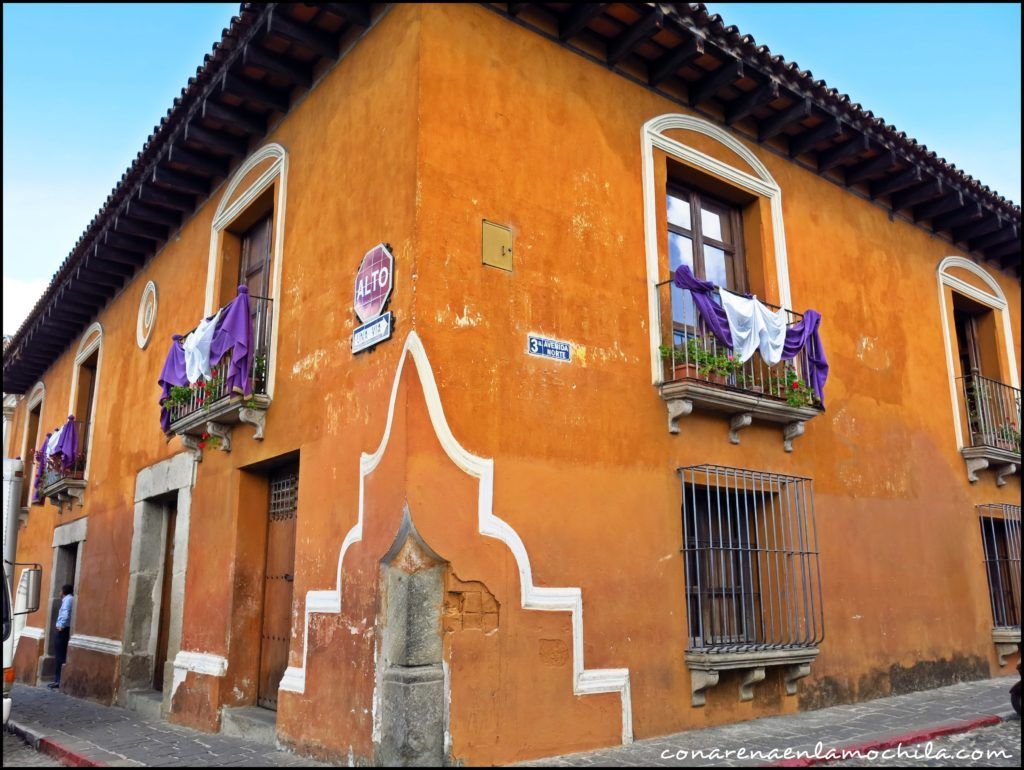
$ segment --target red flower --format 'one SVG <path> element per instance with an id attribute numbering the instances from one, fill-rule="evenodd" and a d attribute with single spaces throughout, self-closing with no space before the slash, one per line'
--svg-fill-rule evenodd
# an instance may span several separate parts
<path id="1" fill-rule="evenodd" d="M 205 381 L 201 381 L 197 383 L 197 387 L 200 389 L 205 389 L 206 385 Z"/>
<path id="2" fill-rule="evenodd" d="M 201 439 L 204 440 L 208 439 L 210 437 L 208 432 L 206 432 L 204 431 L 201 436 Z"/>
<path id="3" fill-rule="evenodd" d="M 795 380 L 794 380 L 791 385 L 793 390 L 798 390 L 800 387 L 800 382 Z"/>
<path id="4" fill-rule="evenodd" d="M 198 448 L 201 450 L 205 448 L 205 443 L 204 441 L 200 441 L 198 444 Z"/>

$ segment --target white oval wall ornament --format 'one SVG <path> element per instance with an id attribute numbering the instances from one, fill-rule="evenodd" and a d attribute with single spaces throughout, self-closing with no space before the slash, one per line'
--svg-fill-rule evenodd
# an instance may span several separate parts
<path id="1" fill-rule="evenodd" d="M 149 281 L 144 289 L 140 303 L 137 322 L 137 343 L 140 349 L 145 349 L 149 343 L 155 324 L 157 309 L 157 287 L 153 281 Z"/>

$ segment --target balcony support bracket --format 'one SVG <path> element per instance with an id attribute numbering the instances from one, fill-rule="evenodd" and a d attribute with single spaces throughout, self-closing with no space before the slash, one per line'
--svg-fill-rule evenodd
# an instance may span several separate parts
<path id="1" fill-rule="evenodd" d="M 1002 487 L 1007 483 L 1006 477 L 1020 472 L 1021 462 L 1021 456 L 1019 452 L 1008 449 L 986 446 L 964 447 L 960 452 L 964 458 L 968 481 L 975 484 L 979 479 L 978 472 L 990 468 L 996 473 L 996 485 Z"/>
<path id="2" fill-rule="evenodd" d="M 764 680 L 766 676 L 766 668 L 763 666 L 758 666 L 744 671 L 739 688 L 739 700 L 744 702 L 753 700 L 753 685 L 758 683 Z"/>
<path id="3" fill-rule="evenodd" d="M 795 421 L 786 425 L 783 430 L 783 435 L 784 451 L 791 453 L 793 450 L 793 441 L 804 434 L 805 430 L 805 425 L 804 421 Z"/>
<path id="4" fill-rule="evenodd" d="M 1019 628 L 994 628 L 992 634 L 998 660 L 1000 667 L 1006 666 L 1006 658 L 1016 652 L 1021 641 L 1021 634 Z"/>
<path id="5" fill-rule="evenodd" d="M 256 440 L 263 440 L 266 417 L 266 409 L 261 409 L 244 407 L 239 410 L 238 417 L 239 421 L 245 423 L 252 425 L 255 429 L 253 437 Z"/>
<path id="6" fill-rule="evenodd" d="M 690 671 L 693 708 L 704 706 L 706 702 L 706 690 L 717 685 L 722 671 L 735 670 L 740 671 L 739 701 L 749 701 L 753 699 L 753 686 L 766 678 L 766 672 L 768 667 L 781 667 L 787 695 L 795 695 L 797 691 L 797 681 L 809 675 L 811 665 L 819 653 L 818 647 L 796 647 L 791 649 L 786 649 L 739 652 L 690 651 L 685 654 L 686 664 Z"/>
<path id="7" fill-rule="evenodd" d="M 667 401 L 668 413 L 668 429 L 670 434 L 679 434 L 680 430 L 678 424 L 679 419 L 692 413 L 693 409 L 693 401 L 689 399 L 676 399 Z"/>
<path id="8" fill-rule="evenodd" d="M 996 482 L 999 487 L 1003 486 L 1007 483 L 1005 476 L 1014 475 L 1019 470 L 1019 466 L 1014 463 L 1006 463 L 995 467 L 996 474 L 997 478 Z"/>
<path id="9" fill-rule="evenodd" d="M 206 426 L 206 430 L 210 435 L 218 438 L 219 442 L 217 448 L 224 452 L 231 452 L 231 434 L 232 426 L 214 421 L 207 421 Z"/>
<path id="10" fill-rule="evenodd" d="M 753 415 L 748 412 L 732 415 L 730 422 L 729 438 L 732 444 L 740 444 L 739 431 L 751 425 L 753 421 Z"/>
<path id="11" fill-rule="evenodd" d="M 192 454 L 196 462 L 201 462 L 203 454 L 201 449 L 199 447 L 199 438 L 196 436 L 188 434 L 181 434 L 182 443 Z"/>

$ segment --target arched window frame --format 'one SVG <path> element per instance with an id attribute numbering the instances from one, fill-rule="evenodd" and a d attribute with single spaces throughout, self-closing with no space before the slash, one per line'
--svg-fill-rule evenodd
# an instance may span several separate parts
<path id="1" fill-rule="evenodd" d="M 91 448 L 95 431 L 95 422 L 99 398 L 103 351 L 103 328 L 99 322 L 94 322 L 83 334 L 75 356 L 71 386 L 69 393 L 68 415 L 74 414 L 78 397 L 79 375 L 81 366 L 93 353 L 97 351 L 97 360 L 93 388 L 94 395 L 89 414 L 86 419 L 90 427 L 88 434 L 88 444 L 85 448 L 86 465 L 83 474 L 84 479 L 88 479 L 92 455 Z M 82 416 L 75 414 L 76 419 L 82 420 Z"/>
<path id="2" fill-rule="evenodd" d="M 272 143 L 259 148 L 237 169 L 222 194 L 212 222 L 204 314 L 204 318 L 215 312 L 219 286 L 217 269 L 221 254 L 223 232 L 254 202 L 269 188 L 277 182 L 272 225 L 273 248 L 272 261 L 272 322 L 269 359 L 271 363 L 267 372 L 267 396 L 272 398 L 274 393 L 280 312 L 282 263 L 283 259 L 287 185 L 288 153 L 281 144 Z M 239 192 L 240 186 L 251 171 L 268 160 L 272 161 L 260 176 Z"/>
<path id="3" fill-rule="evenodd" d="M 663 380 L 663 366 L 658 349 L 662 333 L 658 305 L 657 285 L 660 279 L 660 264 L 657 208 L 664 192 L 656 189 L 655 150 L 660 150 L 679 162 L 712 174 L 726 182 L 769 201 L 780 306 L 791 308 L 791 300 L 786 243 L 783 219 L 781 189 L 763 163 L 743 144 L 719 126 L 697 117 L 680 114 L 664 114 L 645 123 L 642 130 L 642 163 L 646 260 L 648 283 L 648 302 L 652 382 L 657 385 Z M 737 155 L 754 170 L 753 174 L 701 152 L 666 135 L 670 131 L 691 131 L 702 134 L 718 142 Z"/>
<path id="4" fill-rule="evenodd" d="M 1010 383 L 1014 388 L 1021 388 L 1015 364 L 1016 356 L 1009 307 L 1004 293 L 992 276 L 971 260 L 957 256 L 948 256 L 941 260 L 937 268 L 938 296 L 950 391 L 950 402 L 958 449 L 963 449 L 966 445 L 961 417 L 956 378 L 955 349 L 946 299 L 947 288 L 990 308 L 1000 316 L 1002 332 L 1002 352 L 1010 363 L 1008 368 Z M 987 292 L 949 273 L 950 268 L 963 270 L 979 278 L 992 292 Z"/>
<path id="5" fill-rule="evenodd" d="M 38 406 L 40 407 L 40 429 L 42 425 L 42 418 L 45 408 L 45 400 L 46 390 L 43 381 L 38 381 L 29 392 L 25 402 L 22 431 L 22 447 L 20 456 L 26 464 L 31 452 L 37 450 L 39 446 L 30 446 L 28 432 L 31 412 Z M 31 483 L 30 479 L 24 483 Z"/>

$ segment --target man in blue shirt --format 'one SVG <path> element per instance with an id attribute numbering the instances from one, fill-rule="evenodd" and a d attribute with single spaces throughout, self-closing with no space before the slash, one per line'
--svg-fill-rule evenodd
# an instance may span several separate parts
<path id="1" fill-rule="evenodd" d="M 54 690 L 60 687 L 61 670 L 66 660 L 70 634 L 70 625 L 73 602 L 73 585 L 67 584 L 62 587 L 61 596 L 61 602 L 55 626 L 56 630 L 56 646 L 55 653 L 56 667 L 55 680 L 47 686 Z"/>

